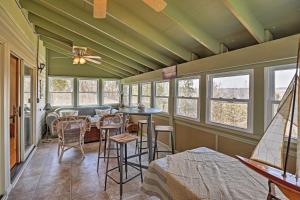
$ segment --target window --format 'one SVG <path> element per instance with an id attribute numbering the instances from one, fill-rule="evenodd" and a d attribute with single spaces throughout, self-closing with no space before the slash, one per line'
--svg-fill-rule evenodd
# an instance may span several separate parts
<path id="1" fill-rule="evenodd" d="M 73 78 L 50 77 L 49 77 L 49 99 L 52 106 L 72 106 L 73 104 L 73 82 L 74 82 Z"/>
<path id="2" fill-rule="evenodd" d="M 208 110 L 207 115 L 208 122 L 231 128 L 242 130 L 248 132 L 252 131 L 252 80 L 252 70 L 245 71 L 241 71 L 226 73 L 210 75 L 208 77 L 208 104 L 207 106 Z"/>
<path id="3" fill-rule="evenodd" d="M 155 101 L 154 103 L 156 108 L 158 108 L 162 110 L 162 112 L 169 113 L 169 81 L 160 81 L 155 83 Z"/>
<path id="4" fill-rule="evenodd" d="M 139 93 L 138 84 L 132 84 L 131 87 L 131 94 L 130 105 L 133 106 L 137 106 L 138 104 L 138 97 Z"/>
<path id="5" fill-rule="evenodd" d="M 200 78 L 198 77 L 190 77 L 192 78 L 187 78 L 177 79 L 176 82 L 176 105 L 175 114 L 178 116 L 186 117 L 195 119 L 199 120 L 199 105 L 200 101 L 199 97 L 200 89 L 199 91 L 200 82 Z"/>
<path id="6" fill-rule="evenodd" d="M 141 103 L 147 108 L 151 108 L 151 103 L 152 83 L 150 82 L 146 83 L 142 83 L 141 86 Z"/>
<path id="7" fill-rule="evenodd" d="M 265 126 L 266 129 L 272 119 L 275 115 L 277 111 L 278 106 L 285 92 L 293 78 L 295 74 L 295 64 L 291 64 L 287 65 L 283 65 L 271 67 L 267 68 L 266 73 L 267 71 L 266 87 L 266 91 L 265 112 L 265 117 L 266 119 Z M 297 137 L 297 136 L 293 134 L 297 134 L 294 130 L 293 133 L 292 137 Z M 287 126 L 287 130 L 286 135 L 288 135 L 289 126 Z"/>
<path id="8" fill-rule="evenodd" d="M 96 79 L 79 79 L 78 82 L 78 104 L 81 105 L 97 105 L 98 103 L 98 80 Z"/>
<path id="9" fill-rule="evenodd" d="M 118 104 L 119 102 L 119 81 L 117 80 L 103 80 L 103 104 Z"/>
<path id="10" fill-rule="evenodd" d="M 129 101 L 130 95 L 130 90 L 129 85 L 123 85 L 123 103 L 125 106 L 129 106 L 130 105 Z"/>

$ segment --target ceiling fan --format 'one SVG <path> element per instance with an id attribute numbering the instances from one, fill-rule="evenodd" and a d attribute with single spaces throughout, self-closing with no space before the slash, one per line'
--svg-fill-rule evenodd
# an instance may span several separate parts
<path id="1" fill-rule="evenodd" d="M 109 0 L 94 0 L 93 10 L 93 14 L 95 18 L 104 18 L 106 17 L 107 9 L 107 1 Z M 167 5 L 168 4 L 164 1 L 166 0 L 144 0 L 142 1 L 150 7 L 157 12 L 161 12 Z"/>
<path id="2" fill-rule="evenodd" d="M 101 57 L 99 56 L 95 56 L 89 55 L 87 47 L 85 47 L 73 46 L 72 51 L 73 56 L 69 57 L 52 57 L 52 59 L 58 59 L 62 58 L 63 59 L 68 58 L 72 58 L 73 60 L 73 64 L 86 64 L 84 63 L 91 62 L 97 64 L 101 64 L 100 59 L 101 61 Z"/>
<path id="3" fill-rule="evenodd" d="M 96 56 L 88 55 L 87 50 L 87 48 L 85 47 L 73 46 L 73 64 L 85 64 L 87 61 L 90 62 L 97 64 L 101 64 L 100 59 L 101 61 L 101 57 L 100 56 Z"/>

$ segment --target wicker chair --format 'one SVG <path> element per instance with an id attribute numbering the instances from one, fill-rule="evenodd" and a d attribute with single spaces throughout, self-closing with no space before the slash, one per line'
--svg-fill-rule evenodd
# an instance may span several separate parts
<path id="1" fill-rule="evenodd" d="M 65 121 L 59 121 L 57 125 L 58 141 L 58 149 L 59 161 L 61 162 L 64 152 L 70 149 L 71 148 L 79 148 L 84 158 L 84 152 L 83 148 L 84 142 L 84 137 L 86 130 L 86 121 L 82 119 L 77 119 L 70 117 Z"/>

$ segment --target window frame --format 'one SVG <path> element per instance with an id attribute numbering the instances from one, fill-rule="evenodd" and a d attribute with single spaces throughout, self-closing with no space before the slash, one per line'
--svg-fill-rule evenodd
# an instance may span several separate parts
<path id="1" fill-rule="evenodd" d="M 139 83 L 139 89 L 140 87 L 139 94 L 139 103 L 143 104 L 144 105 L 142 101 L 142 98 L 145 97 L 150 98 L 150 108 L 154 107 L 153 106 L 152 100 L 153 98 L 153 91 L 152 93 L 153 89 L 153 85 L 152 81 L 146 81 L 148 82 L 143 82 Z M 143 94 L 143 85 L 145 84 L 150 84 L 150 96 L 144 95 Z"/>
<path id="2" fill-rule="evenodd" d="M 206 75 L 207 79 L 206 82 L 207 86 L 206 99 L 206 124 L 208 124 L 225 128 L 239 131 L 248 133 L 253 134 L 253 112 L 254 108 L 253 104 L 254 96 L 254 70 L 252 69 L 248 69 L 244 70 L 231 71 L 227 72 L 215 73 L 208 74 Z M 242 103 L 246 103 L 248 104 L 247 111 L 247 127 L 246 129 L 238 127 L 232 125 L 228 125 L 216 122 L 213 122 L 210 117 L 211 105 L 211 100 L 215 101 L 219 101 L 232 103 L 233 102 Z M 238 99 L 232 98 L 234 99 L 220 98 L 213 98 L 212 96 L 213 78 L 230 77 L 237 76 L 241 76 L 243 75 L 249 75 L 249 100 L 245 99 Z"/>
<path id="3" fill-rule="evenodd" d="M 101 99 L 102 105 L 116 105 L 120 103 L 120 80 L 118 79 L 102 79 L 102 90 Z M 108 92 L 105 92 L 104 87 L 104 82 L 106 81 L 117 81 L 118 83 L 118 103 L 114 103 L 110 104 L 104 102 L 104 94 Z"/>
<path id="4" fill-rule="evenodd" d="M 75 97 L 74 99 L 75 91 L 75 79 L 74 77 L 62 76 L 48 76 L 48 88 L 47 86 L 48 90 L 48 101 L 51 105 L 51 106 L 55 108 L 62 107 L 68 108 L 76 106 L 75 105 Z M 50 91 L 50 87 L 51 79 L 67 79 L 71 80 L 72 86 L 72 92 L 52 92 Z M 53 105 L 51 97 L 51 93 L 71 93 L 72 101 L 71 99 L 72 103 L 71 105 Z"/>
<path id="5" fill-rule="evenodd" d="M 100 101 L 99 100 L 99 79 L 95 78 L 77 78 L 77 106 L 80 107 L 96 106 L 99 105 Z M 80 83 L 79 85 L 80 80 L 96 80 L 97 82 L 97 90 L 96 94 L 97 98 L 97 104 L 85 105 L 81 105 L 79 101 L 79 97 L 80 93 L 93 93 L 93 94 L 96 92 L 80 92 L 80 87 L 79 89 Z"/>
<path id="6" fill-rule="evenodd" d="M 296 69 L 296 64 L 294 63 L 288 63 L 290 64 L 286 64 L 271 66 L 265 68 L 264 77 L 265 75 L 265 85 L 264 90 L 265 88 L 264 107 L 264 129 L 266 129 L 271 121 L 273 117 L 272 112 L 273 114 L 273 105 L 277 103 L 278 105 L 280 102 L 280 100 L 276 100 L 274 99 L 275 95 L 275 72 L 278 71 L 285 70 Z"/>
<path id="7" fill-rule="evenodd" d="M 168 112 L 161 111 L 163 112 L 160 113 L 167 114 L 169 115 L 170 113 L 170 92 L 171 94 L 170 87 L 171 89 L 170 84 L 171 84 L 170 80 L 160 80 L 158 81 L 154 81 L 154 85 L 153 90 L 154 90 L 153 94 L 154 92 L 153 99 L 153 103 L 154 107 L 158 107 L 156 105 L 156 98 L 164 98 L 168 99 Z M 163 83 L 165 82 L 169 83 L 169 92 L 168 96 L 157 96 L 156 91 L 156 84 L 159 83 Z"/>
<path id="8" fill-rule="evenodd" d="M 130 107 L 135 107 L 138 105 L 132 105 L 132 96 L 136 96 L 138 100 L 137 104 L 141 103 L 140 102 L 140 97 L 139 99 L 140 91 L 140 87 L 139 83 L 133 83 L 131 84 L 130 85 Z M 137 85 L 138 89 L 138 94 L 137 95 L 133 95 L 132 92 L 132 87 L 133 85 Z"/>
<path id="9" fill-rule="evenodd" d="M 200 114 L 201 96 L 201 76 L 199 75 L 195 75 L 197 76 L 188 76 L 177 78 L 176 77 L 175 81 L 174 104 L 174 117 L 176 118 L 180 118 L 188 120 L 192 120 L 198 122 L 200 122 Z M 199 86 L 198 97 L 179 97 L 178 94 L 178 81 L 182 80 L 186 80 L 189 79 L 199 79 Z M 197 99 L 197 118 L 187 117 L 188 116 L 178 115 L 177 112 L 177 100 L 178 98 L 183 99 Z"/>

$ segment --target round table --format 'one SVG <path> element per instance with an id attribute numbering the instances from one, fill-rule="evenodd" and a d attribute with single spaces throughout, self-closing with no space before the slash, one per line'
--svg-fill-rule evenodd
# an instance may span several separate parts
<path id="1" fill-rule="evenodd" d="M 134 115 L 147 116 L 147 120 L 148 124 L 147 129 L 147 138 L 148 150 L 149 162 L 153 160 L 153 156 L 152 139 L 153 130 L 152 119 L 152 115 L 155 114 L 161 113 L 161 110 L 156 108 L 146 108 L 142 110 L 143 109 L 133 108 L 120 108 L 119 111 L 119 113 L 123 113 L 123 121 L 124 123 L 126 119 L 126 115 Z M 125 130 L 125 126 L 123 126 L 123 133 Z"/>

